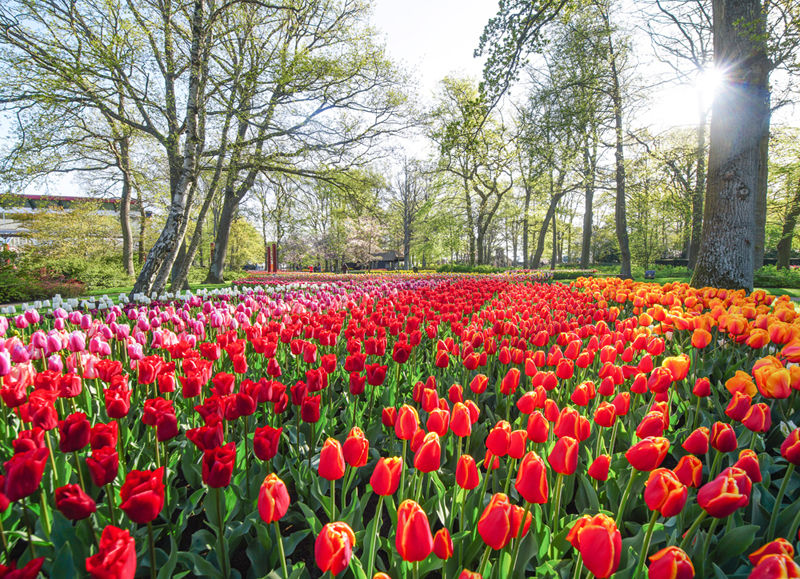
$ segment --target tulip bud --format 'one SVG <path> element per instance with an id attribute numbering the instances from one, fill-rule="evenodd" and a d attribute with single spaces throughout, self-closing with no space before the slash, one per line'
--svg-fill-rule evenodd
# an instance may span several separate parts
<path id="1" fill-rule="evenodd" d="M 258 509 L 260 517 L 265 523 L 269 524 L 282 518 L 288 510 L 290 500 L 286 486 L 276 474 L 272 473 L 267 475 L 260 488 L 258 499 Z"/>
<path id="2" fill-rule="evenodd" d="M 398 552 L 403 560 L 409 562 L 421 561 L 428 557 L 433 549 L 433 541 L 427 516 L 421 507 L 414 500 L 406 500 L 398 507 L 397 518 L 396 547 Z"/>
<path id="3" fill-rule="evenodd" d="M 315 560 L 317 565 L 323 573 L 329 571 L 334 576 L 345 570 L 349 564 L 355 544 L 355 535 L 349 525 L 343 522 L 332 522 L 324 525 L 315 542 Z"/>

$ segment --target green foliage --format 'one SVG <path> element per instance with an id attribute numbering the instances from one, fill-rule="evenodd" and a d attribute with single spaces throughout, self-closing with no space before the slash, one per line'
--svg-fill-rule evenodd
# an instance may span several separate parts
<path id="1" fill-rule="evenodd" d="M 777 269 L 776 266 L 769 265 L 763 267 L 756 272 L 754 279 L 754 284 L 759 287 L 797 288 L 800 288 L 800 269 L 793 267 L 786 269 Z"/>

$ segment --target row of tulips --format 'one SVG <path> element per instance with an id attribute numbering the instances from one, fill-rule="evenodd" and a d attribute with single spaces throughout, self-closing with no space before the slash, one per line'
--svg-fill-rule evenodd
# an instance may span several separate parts
<path id="1" fill-rule="evenodd" d="M 800 577 L 793 546 L 800 526 L 799 433 L 800 319 L 790 301 L 767 295 L 583 277 L 571 285 L 542 284 L 533 276 L 370 276 L 292 285 L 281 279 L 239 297 L 193 298 L 180 302 L 117 306 L 103 312 L 28 311 L 12 319 L 0 317 L 0 451 L 5 464 L 0 477 L 0 532 L 4 558 L 0 576 L 132 576 L 317 577 L 324 573 L 356 577 L 522 577 L 526 576 L 667 577 Z"/>

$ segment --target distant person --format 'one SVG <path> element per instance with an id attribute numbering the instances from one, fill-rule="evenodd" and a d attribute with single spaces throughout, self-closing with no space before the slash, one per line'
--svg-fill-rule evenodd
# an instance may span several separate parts
<path id="1" fill-rule="evenodd" d="M 347 264 L 343 262 L 342 269 L 343 274 L 347 274 L 348 270 Z"/>

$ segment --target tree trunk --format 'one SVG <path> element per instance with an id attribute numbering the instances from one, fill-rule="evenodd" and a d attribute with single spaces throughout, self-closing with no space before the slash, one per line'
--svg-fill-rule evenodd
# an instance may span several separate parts
<path id="1" fill-rule="evenodd" d="M 236 196 L 229 194 L 226 190 L 220 215 L 215 244 L 215 249 L 205 283 L 220 284 L 224 282 L 223 277 L 224 265 L 227 254 L 230 234 L 230 230 L 239 201 Z"/>
<path id="2" fill-rule="evenodd" d="M 708 180 L 701 245 L 692 281 L 694 287 L 710 286 L 753 290 L 755 229 L 754 215 L 758 184 L 760 155 L 759 146 L 769 112 L 767 85 L 768 67 L 766 51 L 764 18 L 759 0 L 713 0 L 714 51 L 716 67 L 728 72 L 726 81 L 716 96 L 712 111 Z"/>
<path id="3" fill-rule="evenodd" d="M 119 213 L 122 237 L 122 253 L 123 265 L 128 276 L 134 276 L 135 272 L 133 260 L 133 239 L 130 221 L 130 214 L 132 191 L 130 172 L 129 137 L 123 137 L 118 140 L 119 152 L 119 161 L 122 174 L 122 189 L 120 203 L 120 215 Z"/>
<path id="4" fill-rule="evenodd" d="M 184 289 L 188 289 L 188 272 L 202 244 L 202 240 L 204 228 L 205 220 L 215 194 L 214 188 L 209 188 L 203 203 L 197 217 L 195 229 L 184 257 L 179 263 L 176 274 L 173 278 L 173 291 L 178 288 Z"/>
<path id="5" fill-rule="evenodd" d="M 182 242 L 186 227 L 186 211 L 190 186 L 195 179 L 197 160 L 202 145 L 198 131 L 199 110 L 200 106 L 199 99 L 201 79 L 201 45 L 203 38 L 204 0 L 195 0 L 192 19 L 192 41 L 189 61 L 191 69 L 186 107 L 186 134 L 183 154 L 180 158 L 180 168 L 176 179 L 171 179 L 171 204 L 164 228 L 149 253 L 131 292 L 131 297 L 138 293 L 150 294 L 160 292 L 166 282 L 166 276 L 158 275 L 166 264 L 170 269 L 176 255 L 178 246 Z M 170 171 L 178 170 L 177 156 L 171 154 Z"/>
<path id="6" fill-rule="evenodd" d="M 146 257 L 145 241 L 146 223 L 147 217 L 140 188 L 137 188 L 137 201 L 140 215 L 139 230 L 138 235 L 139 239 L 138 256 L 138 262 L 141 266 L 144 262 Z"/>
<path id="7" fill-rule="evenodd" d="M 767 214 L 768 167 L 769 157 L 769 133 L 770 115 L 767 114 L 759 144 L 759 161 L 757 191 L 755 201 L 754 221 L 755 233 L 754 256 L 754 273 L 764 265 L 765 243 L 765 234 Z M 769 111 L 769 101 L 766 109 Z M 769 99 L 769 92 L 766 97 Z"/>
<path id="8" fill-rule="evenodd" d="M 580 267 L 583 269 L 588 269 L 591 257 L 591 245 L 593 221 L 593 199 L 595 184 L 595 176 L 594 161 L 596 161 L 596 139 L 594 146 L 595 146 L 594 153 L 591 155 L 588 140 L 584 149 L 584 178 L 585 188 L 584 193 L 585 201 L 584 206 L 583 227 L 581 247 L 581 258 Z"/>
<path id="9" fill-rule="evenodd" d="M 469 182 L 465 177 L 464 182 L 464 188 L 465 202 L 467 217 L 467 227 L 469 238 L 469 265 L 475 265 L 475 241 L 474 220 L 472 212 L 472 205 L 469 190 Z"/>
<path id="10" fill-rule="evenodd" d="M 693 270 L 697 260 L 702 232 L 703 216 L 703 200 L 706 182 L 706 148 L 705 139 L 707 119 L 708 114 L 700 97 L 699 102 L 700 121 L 696 129 L 696 154 L 697 166 L 695 186 L 692 198 L 691 237 L 688 252 L 688 267 Z"/>
<path id="11" fill-rule="evenodd" d="M 552 249 L 551 256 L 550 271 L 555 270 L 557 260 L 558 250 L 557 223 L 557 217 L 554 213 L 552 220 Z"/>
<path id="12" fill-rule="evenodd" d="M 530 267 L 529 256 L 529 240 L 530 218 L 530 203 L 532 194 L 532 190 L 529 184 L 525 183 L 525 190 L 524 209 L 523 218 L 523 233 L 522 242 L 523 264 L 523 269 L 527 269 Z"/>
<path id="13" fill-rule="evenodd" d="M 799 178 L 794 194 L 792 198 L 786 218 L 783 225 L 781 237 L 777 245 L 777 269 L 788 269 L 790 264 L 792 242 L 797 221 L 800 216 L 800 180 Z"/>
<path id="14" fill-rule="evenodd" d="M 615 179 L 616 183 L 615 204 L 615 226 L 620 255 L 620 277 L 631 278 L 631 259 L 627 229 L 626 198 L 625 186 L 626 182 L 624 152 L 623 108 L 616 49 L 613 42 L 609 14 L 605 11 L 602 15 L 607 29 L 607 44 L 611 76 L 611 97 L 615 127 Z"/>
<path id="15" fill-rule="evenodd" d="M 544 249 L 547 230 L 551 219 L 553 219 L 556 207 L 563 193 L 561 193 L 551 198 L 544 220 L 539 231 L 536 249 L 531 262 L 531 268 L 535 269 L 539 267 Z"/>
<path id="16" fill-rule="evenodd" d="M 616 232 L 620 253 L 620 275 L 625 278 L 631 278 L 631 257 L 628 238 L 626 207 L 626 192 L 625 188 L 626 182 L 624 152 L 624 138 L 622 112 L 622 104 L 618 74 L 616 66 L 616 59 L 612 55 L 612 94 L 615 122 L 615 155 L 616 165 L 615 172 L 616 188 L 615 211 L 615 222 Z"/>

